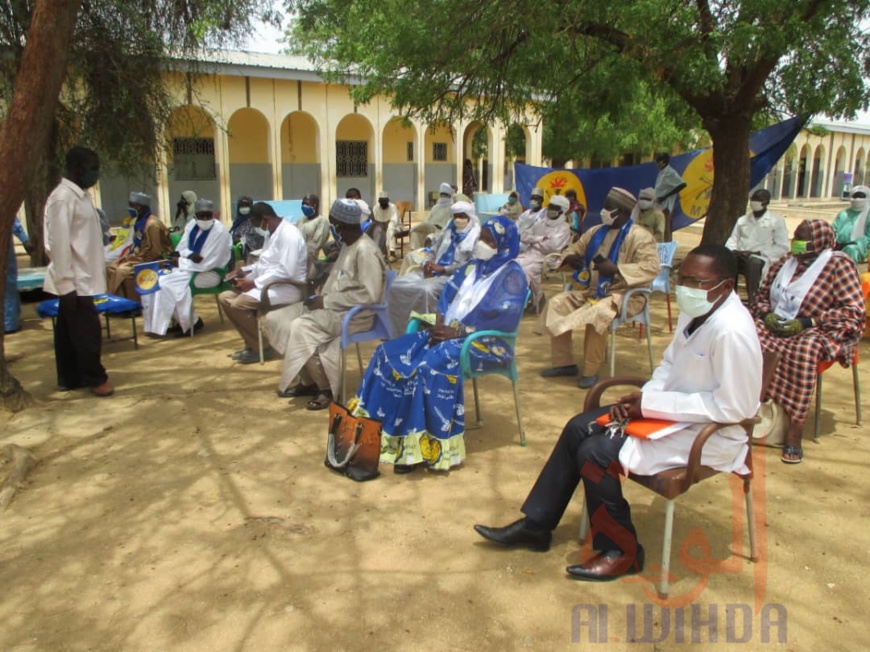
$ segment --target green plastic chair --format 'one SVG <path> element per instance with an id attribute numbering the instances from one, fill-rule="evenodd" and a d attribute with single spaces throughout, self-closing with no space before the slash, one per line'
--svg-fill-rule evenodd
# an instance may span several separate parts
<path id="1" fill-rule="evenodd" d="M 460 363 L 464 380 L 472 380 L 475 407 L 476 423 L 475 429 L 481 427 L 483 423 L 480 412 L 477 378 L 493 374 L 502 376 L 511 380 L 514 398 L 520 442 L 520 446 L 526 446 L 527 442 L 522 422 L 521 408 L 518 390 L 518 375 L 516 361 L 515 349 L 519 326 L 522 315 L 531 297 L 530 289 L 526 295 L 523 308 L 514 330 L 510 332 L 491 330 L 478 331 L 467 335 L 460 350 Z M 476 371 L 471 366 L 470 349 L 474 342 L 482 337 L 496 337 L 502 340 L 510 347 L 512 355 L 509 366 L 505 368 L 498 368 Z M 418 332 L 421 321 L 416 318 L 412 318 L 407 326 L 406 333 Z"/>
<path id="2" fill-rule="evenodd" d="M 232 284 L 224 280 L 228 272 L 227 267 L 219 267 L 209 271 L 211 271 L 218 274 L 221 279 L 220 283 L 213 287 L 195 287 L 195 281 L 200 272 L 195 272 L 192 276 L 189 286 L 192 295 L 191 308 L 191 320 L 190 337 L 194 336 L 193 318 L 194 312 L 193 306 L 195 297 L 199 295 L 214 295 L 220 321 L 223 325 L 224 319 L 218 298 L 219 293 L 233 288 Z"/>

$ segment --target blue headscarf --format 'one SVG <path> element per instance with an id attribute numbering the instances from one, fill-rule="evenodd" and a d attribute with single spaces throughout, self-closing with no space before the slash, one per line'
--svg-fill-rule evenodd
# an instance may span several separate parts
<path id="1" fill-rule="evenodd" d="M 509 217 L 498 215 L 493 217 L 483 225 L 482 229 L 488 230 L 494 239 L 497 252 L 494 257 L 486 261 L 476 261 L 476 269 L 477 278 L 488 275 L 495 271 L 511 260 L 515 259 L 519 252 L 520 244 L 518 230 L 515 223 Z"/>

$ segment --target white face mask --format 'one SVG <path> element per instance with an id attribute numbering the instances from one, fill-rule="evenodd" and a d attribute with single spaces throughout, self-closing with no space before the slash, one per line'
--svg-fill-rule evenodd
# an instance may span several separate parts
<path id="1" fill-rule="evenodd" d="M 646 210 L 650 209 L 653 205 L 653 200 L 643 199 L 638 199 L 638 205 L 641 210 Z"/>
<path id="2" fill-rule="evenodd" d="M 750 201 L 750 207 L 753 212 L 756 213 L 763 211 L 765 207 L 763 202 L 757 201 Z"/>
<path id="3" fill-rule="evenodd" d="M 197 218 L 195 221 L 198 228 L 202 231 L 208 231 L 213 227 L 214 223 L 214 219 L 201 219 Z"/>
<path id="4" fill-rule="evenodd" d="M 540 209 L 542 204 L 540 200 L 536 198 L 532 198 L 530 201 L 530 208 L 535 209 Z"/>
<path id="5" fill-rule="evenodd" d="M 248 215 L 251 211 L 250 207 L 242 207 L 240 208 L 239 209 L 239 214 L 242 215 Z"/>
<path id="6" fill-rule="evenodd" d="M 865 198 L 853 198 L 850 202 L 850 209 L 857 211 L 862 211 L 866 208 L 868 200 Z"/>
<path id="7" fill-rule="evenodd" d="M 552 220 L 556 219 L 561 216 L 561 211 L 558 209 L 548 209 L 547 213 L 547 217 Z"/>
<path id="8" fill-rule="evenodd" d="M 269 229 L 265 229 L 260 227 L 255 227 L 254 230 L 255 233 L 265 238 L 266 236 L 270 235 Z"/>
<path id="9" fill-rule="evenodd" d="M 613 211 L 609 211 L 603 207 L 600 213 L 602 225 L 603 224 L 606 226 L 611 226 L 615 222 L 616 216 L 618 209 L 614 209 Z"/>
<path id="10" fill-rule="evenodd" d="M 478 241 L 474 246 L 473 253 L 474 258 L 486 261 L 496 256 L 497 250 L 486 243 L 482 241 Z"/>
<path id="11" fill-rule="evenodd" d="M 717 288 L 725 282 L 723 279 L 720 283 L 708 290 L 701 288 L 692 288 L 680 285 L 676 285 L 675 292 L 678 305 L 681 312 L 693 318 L 699 317 L 708 313 L 713 309 L 715 302 L 708 301 L 708 292 Z"/>
<path id="12" fill-rule="evenodd" d="M 464 230 L 467 226 L 469 222 L 469 218 L 465 217 L 459 218 L 461 217 L 454 217 L 453 221 L 455 226 L 456 231 L 460 231 Z"/>

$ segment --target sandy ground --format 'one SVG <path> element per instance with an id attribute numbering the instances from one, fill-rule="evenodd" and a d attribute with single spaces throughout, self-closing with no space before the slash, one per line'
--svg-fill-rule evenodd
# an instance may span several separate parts
<path id="1" fill-rule="evenodd" d="M 864 428 L 856 428 L 850 371 L 837 367 L 826 373 L 821 444 L 806 443 L 805 462 L 796 468 L 780 464 L 778 451 L 756 448 L 756 500 L 762 561 L 747 562 L 739 484 L 721 476 L 695 488 L 677 503 L 670 601 L 663 606 L 652 584 L 661 555 L 664 500 L 629 482 L 625 489 L 649 563 L 645 577 L 597 585 L 566 580 L 563 567 L 578 560 L 579 493 L 555 534 L 549 554 L 493 549 L 472 532 L 473 523 L 502 524 L 512 520 L 566 420 L 581 408 L 584 393 L 566 379 L 544 381 L 536 373 L 548 361 L 549 341 L 530 334 L 534 316 L 524 317 L 519 345 L 520 393 L 529 446 L 519 447 L 509 383 L 495 376 L 480 381 L 484 426 L 467 435 L 468 458 L 464 467 L 447 474 L 394 475 L 388 467 L 378 480 L 359 485 L 324 469 L 326 416 L 275 396 L 280 362 L 242 367 L 226 357 L 241 343 L 228 324 L 221 325 L 210 297 L 196 300 L 208 327 L 197 338 L 180 340 L 109 343 L 103 357 L 118 392 L 112 399 L 96 399 L 83 392 L 56 393 L 50 322 L 37 320 L 32 304 L 25 307 L 24 331 L 6 339 L 12 369 L 36 399 L 35 407 L 16 415 L 0 414 L 0 444 L 14 442 L 31 448 L 41 460 L 25 488 L 0 518 L 0 650 L 595 650 L 867 650 L 867 577 L 870 444 Z M 618 334 L 617 374 L 649 374 L 645 347 L 630 326 Z M 662 296 L 654 300 L 653 354 L 658 359 L 669 339 Z M 698 233 L 681 233 L 680 258 Z M 113 336 L 128 334 L 129 322 L 114 321 Z M 870 388 L 870 369 L 861 365 L 861 384 Z M 350 383 L 360 377 L 351 355 Z M 862 357 L 870 360 L 870 344 L 863 342 Z M 367 360 L 374 346 L 362 347 Z"/>

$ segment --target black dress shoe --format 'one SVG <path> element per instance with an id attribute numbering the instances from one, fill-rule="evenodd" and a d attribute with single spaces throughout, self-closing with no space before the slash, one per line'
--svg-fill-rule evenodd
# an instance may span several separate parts
<path id="1" fill-rule="evenodd" d="M 554 377 L 571 377 L 576 376 L 579 372 L 578 366 L 574 365 L 552 367 L 541 371 L 540 375 L 545 378 Z"/>
<path id="2" fill-rule="evenodd" d="M 491 527 L 480 525 L 474 525 L 475 531 L 489 541 L 505 546 L 525 547 L 535 551 L 544 552 L 549 550 L 553 533 L 548 530 L 533 530 L 528 528 L 525 519 L 521 519 L 504 527 Z"/>
<path id="3" fill-rule="evenodd" d="M 411 473 L 417 469 L 419 465 L 417 464 L 394 464 L 393 466 L 394 474 L 407 474 Z"/>
<path id="4" fill-rule="evenodd" d="M 566 567 L 567 572 L 571 578 L 586 581 L 611 581 L 623 576 L 638 574 L 643 570 L 645 555 L 643 547 L 638 545 L 635 556 L 629 557 L 620 551 L 604 551 L 583 564 Z"/>
<path id="5" fill-rule="evenodd" d="M 204 328 L 204 323 L 201 318 L 198 318 L 193 327 L 194 334 L 198 332 Z M 190 337 L 190 330 L 184 331 L 179 330 L 175 333 L 175 337 L 179 338 L 186 337 Z M 168 328 L 166 332 L 169 332 Z"/>

